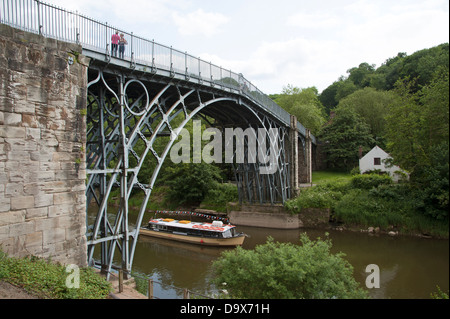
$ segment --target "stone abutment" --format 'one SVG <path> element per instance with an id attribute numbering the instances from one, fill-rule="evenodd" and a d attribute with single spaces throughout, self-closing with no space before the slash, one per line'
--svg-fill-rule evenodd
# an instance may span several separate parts
<path id="1" fill-rule="evenodd" d="M 62 42 L 19 30 L 0 24 L 0 249 L 12 256 L 20 257 L 30 255 L 46 258 L 66 264 L 73 263 L 86 266 L 86 234 L 85 157 L 86 129 L 85 122 L 88 60 L 80 55 L 81 46 Z"/>

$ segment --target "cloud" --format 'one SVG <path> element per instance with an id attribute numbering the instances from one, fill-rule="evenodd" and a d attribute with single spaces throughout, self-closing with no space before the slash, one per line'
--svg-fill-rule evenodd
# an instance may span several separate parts
<path id="1" fill-rule="evenodd" d="M 334 27 L 340 23 L 340 19 L 333 15 L 325 13 L 312 14 L 304 13 L 297 13 L 287 18 L 286 24 L 289 26 L 305 28 L 319 28 L 324 29 Z"/>
<path id="2" fill-rule="evenodd" d="M 220 32 L 220 27 L 228 22 L 229 20 L 225 15 L 218 13 L 206 12 L 201 9 L 195 11 L 187 14 L 182 14 L 178 12 L 174 12 L 172 15 L 173 20 L 177 27 L 180 34 L 189 36 L 198 35 L 203 35 L 209 37 L 216 34 L 216 33 Z"/>
<path id="3" fill-rule="evenodd" d="M 315 85 L 320 92 L 335 81 L 349 69 L 365 62 L 379 66 L 388 58 L 396 56 L 398 52 L 411 53 L 449 41 L 449 21 L 448 0 L 380 0 L 312 1 L 308 2 L 290 1 L 289 5 L 281 6 L 272 1 L 267 0 L 255 7 L 251 0 L 230 3 L 212 1 L 160 0 L 96 0 L 79 0 L 75 1 L 59 0 L 47 0 L 68 9 L 75 10 L 100 21 L 108 21 L 108 25 L 117 26 L 135 34 L 190 53 L 214 64 L 242 74 L 264 92 L 271 93 L 281 92 L 283 86 L 290 84 L 303 88 Z"/>
<path id="4" fill-rule="evenodd" d="M 429 2 L 428 5 L 418 4 L 406 6 L 393 6 L 385 12 L 381 12 L 369 19 L 356 24 L 346 26 L 344 34 L 347 36 L 343 39 L 347 49 L 353 57 L 355 66 L 359 62 L 377 63 L 377 67 L 388 58 L 394 56 L 399 52 L 404 52 L 411 54 L 418 50 L 431 47 L 445 42 L 445 38 L 448 39 L 449 32 L 448 11 L 446 12 L 437 7 L 430 6 Z"/>
<path id="5" fill-rule="evenodd" d="M 319 41 L 299 37 L 282 41 L 264 42 L 255 48 L 252 53 L 242 59 L 229 60 L 224 59 L 219 56 L 206 53 L 202 53 L 200 56 L 207 61 L 211 61 L 215 64 L 231 70 L 235 72 L 243 73 L 244 77 L 254 84 L 261 90 L 266 93 L 280 93 L 283 87 L 289 84 L 303 88 L 310 87 L 312 82 L 321 91 L 337 79 L 337 67 L 336 54 L 328 49 L 339 44 L 332 41 Z"/>

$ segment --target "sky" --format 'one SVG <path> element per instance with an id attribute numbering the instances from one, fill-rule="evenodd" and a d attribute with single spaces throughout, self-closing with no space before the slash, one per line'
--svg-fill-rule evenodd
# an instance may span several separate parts
<path id="1" fill-rule="evenodd" d="M 378 67 L 388 59 L 394 57 L 400 52 L 410 54 L 423 49 L 449 42 L 449 0 L 249 0 L 76 0 L 44 0 L 49 3 L 74 11 L 147 39 L 166 45 L 239 73 L 267 94 L 281 93 L 284 87 L 290 85 L 300 88 L 316 87 L 320 93 L 340 77 L 348 75 L 347 70 L 365 62 Z"/>

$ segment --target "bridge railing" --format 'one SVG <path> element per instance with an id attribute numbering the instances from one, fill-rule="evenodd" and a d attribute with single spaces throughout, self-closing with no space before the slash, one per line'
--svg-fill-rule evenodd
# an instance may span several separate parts
<path id="1" fill-rule="evenodd" d="M 105 54 L 107 58 L 115 55 L 112 49 L 111 37 L 116 31 L 123 34 L 127 42 L 123 59 L 129 61 L 133 67 L 137 62 L 152 71 L 161 70 L 169 71 L 171 75 L 184 75 L 187 79 L 200 81 L 204 83 L 232 90 L 237 90 L 250 99 L 258 103 L 286 125 L 290 125 L 290 114 L 274 102 L 241 74 L 218 66 L 189 54 L 158 43 L 153 40 L 148 40 L 105 23 L 97 21 L 76 12 L 69 11 L 37 0 L 1 0 L 0 22 L 26 31 L 39 34 L 67 42 L 78 43 L 85 49 Z M 305 130 L 302 125 L 298 123 L 297 128 Z"/>

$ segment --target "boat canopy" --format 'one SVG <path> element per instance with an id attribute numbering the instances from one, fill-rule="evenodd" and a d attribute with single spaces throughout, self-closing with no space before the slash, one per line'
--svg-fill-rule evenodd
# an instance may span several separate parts
<path id="1" fill-rule="evenodd" d="M 185 220 L 177 220 L 169 218 L 161 218 L 157 219 L 149 219 L 149 225 L 160 225 L 169 227 L 173 227 L 189 229 L 196 229 L 200 230 L 220 232 L 224 232 L 236 227 L 236 226 L 228 224 L 226 225 L 219 221 L 214 221 L 213 223 L 209 223 L 193 222 Z"/>

